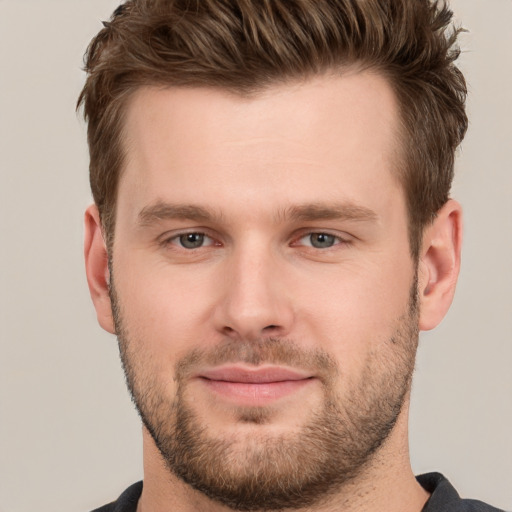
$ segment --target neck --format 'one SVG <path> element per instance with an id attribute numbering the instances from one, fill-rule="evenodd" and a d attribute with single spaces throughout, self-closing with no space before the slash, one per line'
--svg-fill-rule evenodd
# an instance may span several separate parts
<path id="1" fill-rule="evenodd" d="M 429 496 L 427 492 L 417 483 L 410 465 L 407 430 L 408 410 L 408 403 L 406 403 L 391 434 L 357 477 L 347 483 L 328 499 L 317 505 L 302 509 L 294 509 L 294 512 L 420 512 Z M 168 470 L 149 433 L 144 428 L 143 432 L 144 450 L 144 489 L 138 505 L 137 512 L 195 512 L 199 510 L 206 512 L 232 512 L 232 509 L 211 500 L 179 479 Z"/>

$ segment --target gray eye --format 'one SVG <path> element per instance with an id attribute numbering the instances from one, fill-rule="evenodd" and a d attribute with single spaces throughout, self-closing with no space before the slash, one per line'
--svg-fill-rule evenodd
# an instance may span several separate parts
<path id="1" fill-rule="evenodd" d="M 336 240 L 335 236 L 323 233 L 313 233 L 309 235 L 311 246 L 317 248 L 322 249 L 331 247 L 335 244 Z"/>
<path id="2" fill-rule="evenodd" d="M 179 237 L 179 241 L 182 246 L 187 249 L 193 249 L 201 247 L 204 243 L 205 235 L 201 233 L 187 233 Z"/>

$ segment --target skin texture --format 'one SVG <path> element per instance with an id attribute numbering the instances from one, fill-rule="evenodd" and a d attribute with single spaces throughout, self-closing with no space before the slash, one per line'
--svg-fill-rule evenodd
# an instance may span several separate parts
<path id="1" fill-rule="evenodd" d="M 188 421 L 189 435 L 179 439 L 208 441 L 200 454 L 214 453 L 198 465 L 213 468 L 211 473 L 234 483 L 239 475 L 246 491 L 257 460 L 268 461 L 280 446 L 286 456 L 276 454 L 271 464 L 258 466 L 260 475 L 280 465 L 288 475 L 299 463 L 308 475 L 314 470 L 305 463 L 318 451 L 322 467 L 332 458 L 341 475 L 337 481 L 288 504 L 308 510 L 420 510 L 427 497 L 415 481 L 409 464 L 407 436 L 408 391 L 419 329 L 431 329 L 440 321 L 451 304 L 460 260 L 461 214 L 459 204 L 450 200 L 425 232 L 418 266 L 410 257 L 405 199 L 394 173 L 399 152 L 397 105 L 387 81 L 372 73 L 349 73 L 271 88 L 249 99 L 218 90 L 145 88 L 137 92 L 129 105 L 126 127 L 127 162 L 120 181 L 115 238 L 109 267 L 96 207 L 87 210 L 85 254 L 89 285 L 100 323 L 107 331 L 117 332 L 128 380 L 144 420 L 145 485 L 138 510 L 200 510 L 258 509 L 254 492 L 251 505 L 244 507 L 240 497 L 222 498 L 179 469 L 171 459 L 179 444 L 171 442 Z M 247 387 L 247 374 L 293 372 L 300 385 L 261 383 Z M 336 433 L 333 443 L 306 444 L 310 437 L 328 423 Z M 207 372 L 228 366 L 232 386 Z M 184 450 L 182 466 L 191 467 L 186 456 L 194 447 Z M 283 508 L 285 501 L 274 500 L 270 508 Z M 338 460 L 332 448 L 342 444 Z"/>

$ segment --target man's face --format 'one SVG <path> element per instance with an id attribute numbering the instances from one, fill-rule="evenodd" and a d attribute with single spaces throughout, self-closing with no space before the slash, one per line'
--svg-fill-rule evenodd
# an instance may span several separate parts
<path id="1" fill-rule="evenodd" d="M 355 73 L 273 88 L 249 99 L 209 89 L 141 89 L 130 103 L 126 124 L 126 164 L 119 186 L 116 230 L 110 268 L 116 327 L 128 381 L 143 420 L 171 471 L 210 497 L 235 508 L 248 509 L 306 506 L 334 491 L 366 467 L 393 428 L 409 386 L 417 341 L 416 270 L 410 257 L 404 194 L 396 178 L 398 123 L 396 102 L 388 84 L 378 75 Z"/>

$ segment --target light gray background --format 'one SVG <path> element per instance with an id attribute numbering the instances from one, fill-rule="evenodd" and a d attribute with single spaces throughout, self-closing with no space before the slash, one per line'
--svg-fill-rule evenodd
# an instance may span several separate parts
<path id="1" fill-rule="evenodd" d="M 84 77 L 80 69 L 84 48 L 116 6 L 118 0 L 0 0 L 0 245 L 0 512 L 55 512 L 86 511 L 116 497 L 129 484 L 142 476 L 139 421 L 125 390 L 114 338 L 99 330 L 88 295 L 82 261 L 82 212 L 89 202 L 85 129 L 73 111 Z M 462 65 L 470 84 L 469 112 L 472 124 L 458 161 L 458 176 L 453 195 L 461 201 L 466 211 L 465 248 L 462 273 L 454 305 L 445 322 L 435 332 L 423 334 L 414 386 L 411 426 L 412 461 L 416 472 L 439 470 L 445 472 L 463 495 L 477 497 L 512 511 L 512 200 L 512 158 L 510 123 L 512 117 L 511 0 L 460 0 L 451 2 L 459 20 L 472 32 L 464 36 Z"/>

